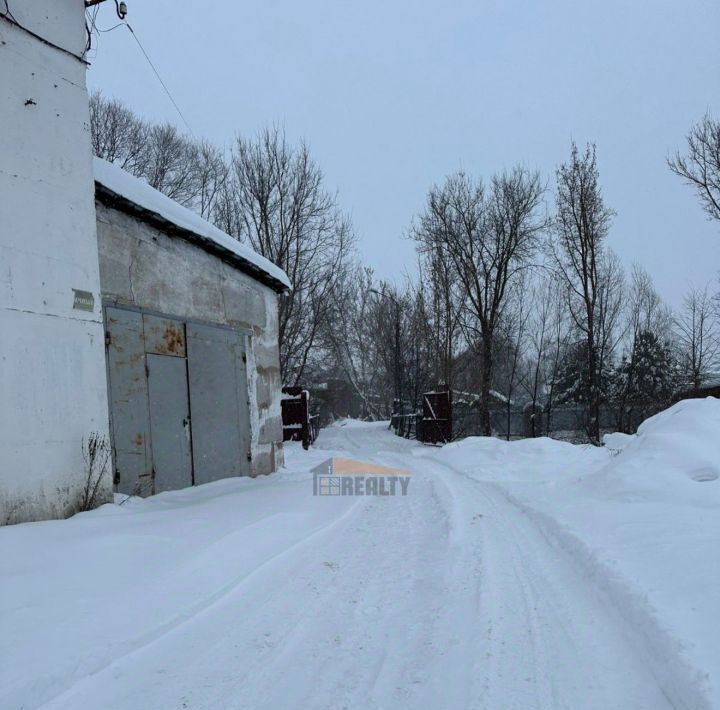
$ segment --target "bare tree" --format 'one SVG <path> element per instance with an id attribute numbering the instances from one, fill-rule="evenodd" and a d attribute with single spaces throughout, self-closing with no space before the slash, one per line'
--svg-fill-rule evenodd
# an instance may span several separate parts
<path id="1" fill-rule="evenodd" d="M 429 248 L 420 258 L 418 272 L 417 297 L 422 299 L 424 319 L 422 325 L 428 339 L 430 363 L 434 384 L 442 383 L 452 389 L 454 384 L 455 362 L 462 333 L 462 290 L 456 278 L 453 263 L 442 248 Z"/>
<path id="2" fill-rule="evenodd" d="M 140 119 L 126 106 L 116 99 L 105 98 L 100 91 L 93 91 L 90 96 L 90 118 L 91 138 L 94 155 L 119 165 L 125 170 L 137 175 L 147 149 L 148 125 Z"/>
<path id="3" fill-rule="evenodd" d="M 512 425 L 512 412 L 516 387 L 526 380 L 528 375 L 525 366 L 525 355 L 527 344 L 527 332 L 530 314 L 530 305 L 527 293 L 528 285 L 524 279 L 518 279 L 510 291 L 508 301 L 500 327 L 500 331 L 505 342 L 507 355 L 504 364 L 506 388 L 505 392 L 506 398 L 505 404 L 506 422 L 506 439 L 510 442 Z"/>
<path id="4" fill-rule="evenodd" d="M 93 149 L 96 156 L 117 164 L 131 174 L 147 181 L 150 186 L 162 192 L 186 207 L 193 209 L 206 219 L 210 218 L 215 209 L 215 204 L 227 178 L 228 168 L 222 151 L 207 141 L 183 135 L 172 124 L 153 124 L 141 119 L 116 99 L 105 98 L 100 92 L 94 92 L 90 99 L 90 120 Z"/>
<path id="5" fill-rule="evenodd" d="M 376 327 L 379 319 L 377 311 L 377 291 L 374 287 L 373 270 L 357 265 L 348 265 L 342 278 L 335 280 L 330 298 L 328 315 L 320 336 L 322 348 L 327 352 L 329 361 L 328 371 L 339 371 L 363 404 L 363 415 L 376 419 L 386 415 L 383 405 L 387 402 L 387 375 L 380 363 L 378 348 L 378 333 Z"/>
<path id="6" fill-rule="evenodd" d="M 215 213 L 220 196 L 228 179 L 229 167 L 221 150 L 202 138 L 193 145 L 195 169 L 195 193 L 193 202 L 194 208 L 203 218 L 211 220 Z"/>
<path id="7" fill-rule="evenodd" d="M 606 250 L 602 255 L 599 273 L 597 311 L 597 322 L 598 326 L 596 340 L 599 372 L 603 372 L 611 366 L 616 349 L 624 337 L 626 329 L 623 317 L 625 310 L 625 279 L 624 270 L 617 254 L 611 250 Z"/>
<path id="8" fill-rule="evenodd" d="M 406 359 L 406 368 L 407 372 L 404 387 L 409 394 L 412 402 L 419 403 L 423 393 L 439 386 L 447 386 L 451 385 L 444 377 L 441 369 L 444 363 L 435 359 L 434 340 L 426 302 L 419 284 L 414 286 L 410 284 L 407 287 L 407 295 L 408 307 L 405 321 Z"/>
<path id="9" fill-rule="evenodd" d="M 186 206 L 191 206 L 195 199 L 198 191 L 196 179 L 196 154 L 194 142 L 182 135 L 174 125 L 168 123 L 152 125 L 149 130 L 145 156 L 141 169 L 136 174 L 146 179 L 150 186 L 165 194 L 174 200 Z"/>
<path id="10" fill-rule="evenodd" d="M 535 284 L 530 296 L 534 307 L 530 312 L 528 322 L 528 347 L 529 367 L 527 375 L 523 383 L 531 404 L 532 417 L 531 422 L 531 435 L 535 437 L 544 433 L 549 433 L 554 402 L 554 389 L 562 356 L 569 342 L 570 334 L 566 303 L 566 287 L 561 281 L 557 273 L 546 271 L 539 283 Z M 540 408 L 542 402 L 546 424 L 544 431 L 538 424 L 534 415 Z"/>
<path id="11" fill-rule="evenodd" d="M 613 278 L 614 267 L 609 263 L 603 269 L 603 244 L 609 230 L 613 213 L 604 203 L 599 182 L 595 146 L 588 145 L 582 155 L 573 142 L 570 162 L 561 165 L 556 172 L 557 185 L 554 253 L 557 265 L 567 285 L 569 312 L 576 327 L 583 335 L 586 343 L 589 394 L 588 437 L 597 444 L 600 438 L 600 410 L 601 398 L 600 375 L 603 355 L 602 350 L 603 330 L 607 331 L 608 322 L 603 323 L 602 303 L 611 304 L 612 292 L 608 290 L 608 280 Z"/>
<path id="12" fill-rule="evenodd" d="M 634 264 L 632 268 L 630 288 L 627 293 L 628 324 L 628 333 L 633 341 L 637 338 L 638 334 L 643 331 L 649 331 L 667 337 L 672 325 L 672 317 L 670 312 L 655 289 L 652 279 L 648 272 L 639 264 Z"/>
<path id="13" fill-rule="evenodd" d="M 683 178 L 688 184 L 694 188 L 705 210 L 712 219 L 720 220 L 720 121 L 714 119 L 707 113 L 700 122 L 693 126 L 687 136 L 687 152 L 684 156 L 678 151 L 668 159 L 668 165 L 673 172 Z"/>
<path id="14" fill-rule="evenodd" d="M 425 209 L 411 233 L 423 254 L 440 251 L 447 254 L 452 264 L 455 277 L 462 288 L 464 303 L 464 325 L 470 342 L 481 341 L 480 407 L 481 429 L 484 435 L 491 435 L 490 400 L 493 377 L 495 335 L 502 316 L 507 290 L 519 273 L 527 268 L 546 222 L 538 214 L 544 191 L 539 175 L 519 167 L 511 172 L 493 177 L 488 195 L 481 181 L 473 179 L 462 173 L 450 176 L 441 187 L 434 186 L 429 192 Z"/>
<path id="15" fill-rule="evenodd" d="M 238 138 L 232 151 L 231 172 L 215 211 L 216 222 L 228 233 L 248 242 L 255 250 L 283 269 L 293 284 L 293 291 L 279 302 L 280 362 L 284 381 L 289 384 L 301 382 L 318 337 L 320 327 L 327 315 L 330 297 L 352 247 L 353 237 L 350 222 L 339 210 L 334 196 L 325 190 L 323 173 L 310 156 L 308 147 L 302 142 L 297 148 L 289 144 L 283 131 L 277 128 L 266 128 L 254 139 Z"/>
<path id="16" fill-rule="evenodd" d="M 708 375 L 717 364 L 720 353 L 720 340 L 714 316 L 712 300 L 706 287 L 701 290 L 693 289 L 685 296 L 682 308 L 675 321 L 680 363 L 685 381 L 694 391 L 698 391 Z"/>
<path id="17" fill-rule="evenodd" d="M 413 406 L 419 402 L 421 393 L 434 384 L 435 365 L 430 322 L 427 316 L 424 294 L 419 285 L 408 281 L 402 288 L 382 281 L 376 284 L 371 270 L 355 265 L 347 269 L 343 278 L 338 280 L 329 299 L 330 310 L 320 337 L 319 346 L 327 352 L 328 360 L 326 371 L 339 371 L 363 403 L 364 414 L 373 418 L 385 417 L 394 411 L 393 401 L 401 400 Z"/>

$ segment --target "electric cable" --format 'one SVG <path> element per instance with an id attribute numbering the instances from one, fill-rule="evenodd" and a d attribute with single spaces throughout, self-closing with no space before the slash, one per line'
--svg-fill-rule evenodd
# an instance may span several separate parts
<path id="1" fill-rule="evenodd" d="M 168 88 L 140 41 L 135 32 L 128 22 L 124 22 L 130 32 L 145 58 L 152 69 L 178 114 L 187 128 L 190 134 L 194 136 L 194 133 Z"/>
<path id="2" fill-rule="evenodd" d="M 5 7 L 5 11 L 0 13 L 0 17 L 27 34 L 47 45 L 64 53 L 80 61 L 85 62 L 85 54 L 79 55 L 65 48 L 54 43 L 21 24 L 14 16 L 10 8 L 8 0 L 3 0 Z"/>

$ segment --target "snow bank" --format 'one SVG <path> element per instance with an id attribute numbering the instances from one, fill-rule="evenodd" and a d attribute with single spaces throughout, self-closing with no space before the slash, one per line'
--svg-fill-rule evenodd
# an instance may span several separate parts
<path id="1" fill-rule="evenodd" d="M 709 697 L 713 707 L 720 707 L 720 566 L 720 399 L 684 400 L 644 422 L 636 435 L 613 434 L 605 438 L 605 447 L 580 446 L 542 439 L 507 442 L 491 439 L 469 439 L 446 447 L 431 455 L 474 478 L 490 482 L 527 512 L 577 563 L 620 610 L 630 626 L 641 629 L 658 656 L 656 667 L 671 669 L 673 662 L 697 670 L 698 686 Z"/>
<path id="2" fill-rule="evenodd" d="M 492 437 L 470 437 L 444 446 L 437 458 L 468 475 L 485 480 L 510 481 L 519 480 L 540 483 L 552 483 L 569 475 L 595 470 L 609 460 L 608 452 L 603 449 L 589 445 L 577 445 L 544 437 L 514 441 L 510 442 Z M 421 449 L 414 452 L 419 456 L 436 456 L 433 450 Z"/>
<path id="3" fill-rule="evenodd" d="M 96 157 L 94 161 L 94 172 L 95 180 L 106 188 L 145 209 L 159 215 L 177 226 L 210 240 L 252 264 L 290 289 L 291 284 L 285 272 L 266 258 L 258 254 L 249 247 L 228 235 L 196 214 L 155 189 L 142 180 L 131 175 L 116 165 Z"/>
<path id="4" fill-rule="evenodd" d="M 366 421 L 349 418 L 339 419 L 334 422 L 332 426 L 352 428 L 378 428 L 380 429 L 389 427 L 389 421 Z"/>
<path id="5" fill-rule="evenodd" d="M 0 595 L 0 708 L 33 708 L 49 702 L 86 677 L 99 672 L 210 607 L 261 566 L 333 520 L 351 501 L 335 501 L 339 505 L 327 506 L 312 494 L 310 468 L 328 457 L 327 452 L 311 451 L 305 456 L 299 446 L 286 444 L 293 470 L 259 479 L 230 478 L 192 488 L 162 493 L 150 498 L 129 498 L 121 505 L 109 504 L 66 520 L 0 527 L 0 558 L 2 562 L 2 591 Z M 58 702 L 58 707 L 79 707 L 70 703 Z"/>
<path id="6" fill-rule="evenodd" d="M 720 485 L 697 487 L 697 483 L 715 483 L 720 476 L 720 400 L 709 397 L 705 399 L 684 400 L 645 421 L 634 436 L 624 438 L 618 447 L 616 437 L 611 441 L 621 452 L 599 474 L 603 488 L 611 486 L 616 492 L 643 489 L 683 496 L 688 495 L 698 502 L 706 502 L 711 505 L 720 505 Z"/>
<path id="7" fill-rule="evenodd" d="M 603 445 L 608 449 L 614 452 L 618 452 L 624 449 L 630 442 L 634 440 L 634 436 L 620 432 L 613 432 L 615 433 L 604 434 L 602 438 Z"/>

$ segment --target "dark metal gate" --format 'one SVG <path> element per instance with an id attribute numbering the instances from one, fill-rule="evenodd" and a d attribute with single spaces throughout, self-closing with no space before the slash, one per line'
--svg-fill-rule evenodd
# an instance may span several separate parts
<path id="1" fill-rule="evenodd" d="M 318 416 L 310 416 L 309 399 L 309 392 L 302 387 L 296 386 L 282 387 L 281 409 L 284 441 L 301 441 L 305 450 L 314 442 L 318 434 Z"/>
<path id="2" fill-rule="evenodd" d="M 425 443 L 449 443 L 452 439 L 452 395 L 448 389 L 423 393 L 422 406 L 422 419 L 418 431 L 418 439 Z"/>
<path id="3" fill-rule="evenodd" d="M 452 393 L 446 389 L 439 389 L 435 391 L 422 394 L 422 404 L 415 411 L 407 412 L 412 408 L 410 404 L 396 400 L 390 426 L 394 431 L 396 435 L 406 438 L 414 438 L 421 442 L 433 444 L 451 442 L 453 435 L 452 412 Z"/>

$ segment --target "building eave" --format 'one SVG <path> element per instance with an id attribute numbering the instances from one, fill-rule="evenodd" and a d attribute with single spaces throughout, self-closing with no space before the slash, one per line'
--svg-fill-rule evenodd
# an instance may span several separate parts
<path id="1" fill-rule="evenodd" d="M 198 247 L 220 259 L 278 293 L 283 294 L 289 291 L 287 285 L 253 263 L 220 244 L 216 241 L 191 230 L 179 226 L 162 215 L 144 207 L 116 192 L 96 180 L 95 185 L 95 195 L 97 200 L 106 206 L 114 209 L 136 218 L 145 223 L 172 237 L 179 238 Z"/>

